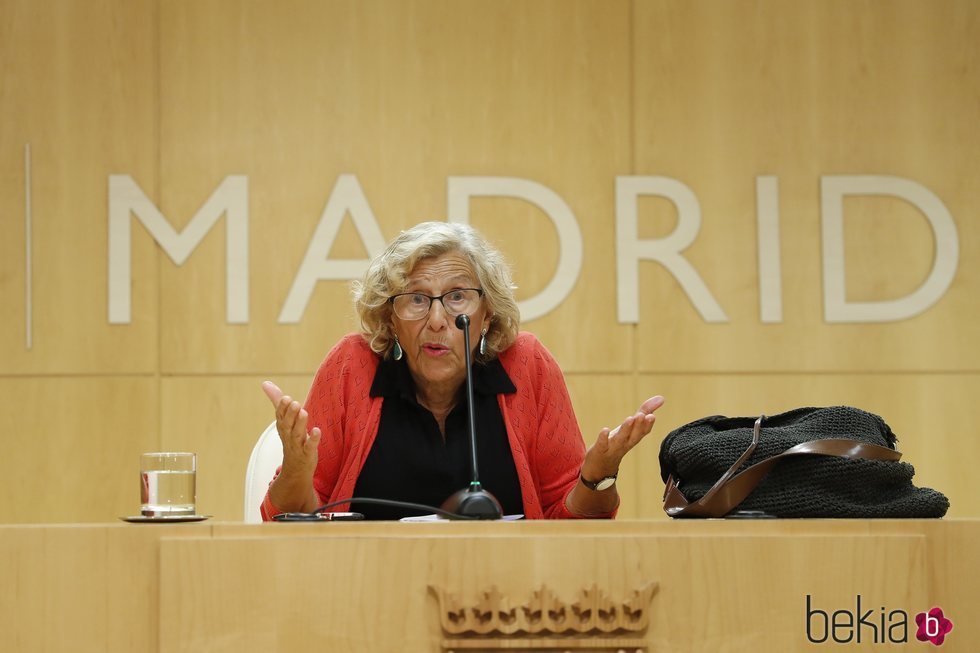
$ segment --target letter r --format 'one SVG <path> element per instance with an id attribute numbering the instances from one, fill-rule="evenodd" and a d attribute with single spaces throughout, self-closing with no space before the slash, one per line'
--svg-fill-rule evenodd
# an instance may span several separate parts
<path id="1" fill-rule="evenodd" d="M 706 322 L 721 323 L 727 322 L 728 318 L 695 269 L 680 253 L 693 243 L 700 229 L 701 213 L 697 198 L 688 186 L 674 179 L 660 176 L 617 176 L 616 183 L 617 300 L 619 323 L 639 323 L 639 260 L 649 260 L 659 262 L 675 277 L 702 317 Z M 637 200 L 642 195 L 656 195 L 668 198 L 677 208 L 678 222 L 674 232 L 661 239 L 638 239 Z"/>

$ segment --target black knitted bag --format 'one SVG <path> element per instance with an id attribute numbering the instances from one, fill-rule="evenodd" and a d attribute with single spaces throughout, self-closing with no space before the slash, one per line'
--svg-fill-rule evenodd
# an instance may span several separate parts
<path id="1" fill-rule="evenodd" d="M 913 486 L 914 467 L 899 460 L 902 454 L 895 450 L 896 436 L 880 416 L 852 407 L 837 406 L 821 408 L 801 408 L 768 418 L 708 416 L 675 429 L 666 436 L 660 448 L 661 475 L 666 484 L 664 510 L 672 517 L 754 516 L 832 518 L 939 518 L 947 512 L 950 502 L 940 491 Z"/>

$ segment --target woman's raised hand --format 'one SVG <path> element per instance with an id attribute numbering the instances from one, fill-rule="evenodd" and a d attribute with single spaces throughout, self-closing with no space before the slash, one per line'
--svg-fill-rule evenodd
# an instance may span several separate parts
<path id="1" fill-rule="evenodd" d="M 280 388 L 271 381 L 264 381 L 261 386 L 275 408 L 277 430 L 283 446 L 283 474 L 294 475 L 312 478 L 317 464 L 317 455 L 321 432 L 318 427 L 314 427 L 311 431 L 307 431 L 308 414 L 301 406 L 299 402 L 284 394 Z"/>
<path id="2" fill-rule="evenodd" d="M 616 429 L 602 428 L 596 441 L 587 451 L 582 470 L 583 476 L 592 480 L 597 480 L 617 474 L 623 457 L 650 432 L 655 421 L 654 413 L 664 402 L 664 398 L 658 395 L 650 398 L 643 402 L 636 413 L 627 417 Z"/>

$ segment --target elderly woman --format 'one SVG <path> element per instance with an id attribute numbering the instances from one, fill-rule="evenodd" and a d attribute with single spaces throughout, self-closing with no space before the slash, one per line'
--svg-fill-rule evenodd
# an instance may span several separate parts
<path id="1" fill-rule="evenodd" d="M 500 501 L 504 514 L 523 514 L 528 518 L 612 517 L 619 503 L 615 480 L 622 459 L 651 429 L 661 397 L 651 397 L 614 430 L 603 428 L 592 446 L 586 451 L 561 371 L 552 356 L 533 335 L 519 331 L 519 315 L 508 266 L 501 255 L 470 226 L 428 221 L 403 232 L 372 262 L 362 282 L 353 284 L 353 296 L 364 333 L 345 336 L 330 352 L 318 370 L 303 407 L 269 381 L 262 386 L 275 408 L 277 429 L 283 445 L 283 462 L 260 509 L 265 520 L 283 511 L 312 511 L 321 505 L 354 497 L 397 500 L 437 506 L 471 481 L 463 331 L 455 326 L 456 315 L 468 314 L 473 361 L 474 409 L 476 420 L 481 484 Z M 371 519 L 396 519 L 414 512 L 355 502 L 350 507 Z"/>

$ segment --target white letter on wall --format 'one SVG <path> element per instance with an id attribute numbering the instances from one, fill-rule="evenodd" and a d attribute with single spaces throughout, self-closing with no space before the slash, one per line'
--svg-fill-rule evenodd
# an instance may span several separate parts
<path id="1" fill-rule="evenodd" d="M 618 319 L 620 323 L 639 323 L 639 260 L 651 260 L 659 262 L 672 273 L 706 322 L 728 322 L 727 317 L 694 268 L 680 253 L 694 241 L 699 231 L 701 219 L 700 209 L 696 196 L 685 184 L 671 178 L 659 176 L 616 176 L 617 293 Z M 641 195 L 659 195 L 671 200 L 678 209 L 678 223 L 674 231 L 663 239 L 638 239 L 637 199 Z"/>
<path id="2" fill-rule="evenodd" d="M 385 243 L 379 227 L 356 176 L 350 173 L 339 176 L 329 197 L 299 270 L 278 318 L 278 322 L 284 324 L 298 323 L 303 316 L 317 282 L 321 280 L 348 280 L 360 278 L 365 272 L 371 260 L 383 250 Z M 348 212 L 369 256 L 363 259 L 335 260 L 327 259 L 344 217 Z"/>
<path id="3" fill-rule="evenodd" d="M 959 247 L 957 230 L 951 215 L 940 199 L 925 187 L 913 181 L 891 176 L 823 176 L 821 180 L 821 199 L 825 320 L 832 323 L 851 322 L 885 322 L 906 319 L 924 311 L 941 298 L 951 284 L 957 268 Z M 845 271 L 843 229 L 843 199 L 845 195 L 883 195 L 899 197 L 917 207 L 926 217 L 933 231 L 935 248 L 932 270 L 926 280 L 916 291 L 899 299 L 875 302 L 847 302 L 845 295 Z"/>
<path id="4" fill-rule="evenodd" d="M 581 269 L 583 253 L 582 235 L 577 222 L 570 208 L 559 195 L 542 184 L 524 179 L 507 177 L 451 176 L 447 178 L 448 192 L 448 222 L 469 224 L 469 201 L 471 197 L 491 196 L 520 198 L 538 206 L 551 220 L 557 231 L 559 242 L 559 256 L 556 271 L 548 285 L 538 294 L 519 303 L 522 321 L 530 321 L 543 316 L 561 304 L 573 289 Z"/>
<path id="5" fill-rule="evenodd" d="M 778 179 L 774 176 L 761 176 L 756 178 L 758 263 L 760 298 L 760 318 L 763 323 L 782 323 L 781 280 L 781 268 L 779 224 Z"/>
<path id="6" fill-rule="evenodd" d="M 109 175 L 109 260 L 108 265 L 109 287 L 109 323 L 126 325 L 131 319 L 131 211 L 176 265 L 181 266 L 223 214 L 227 215 L 226 232 L 226 320 L 233 324 L 246 324 L 249 319 L 248 222 L 248 189 L 246 176 L 227 176 L 197 212 L 182 232 L 178 233 L 129 175 Z"/>

